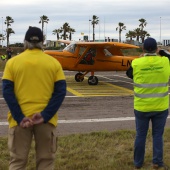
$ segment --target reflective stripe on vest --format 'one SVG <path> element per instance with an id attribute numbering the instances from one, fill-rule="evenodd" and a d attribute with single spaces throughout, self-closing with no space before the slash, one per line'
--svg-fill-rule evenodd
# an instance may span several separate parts
<path id="1" fill-rule="evenodd" d="M 137 97 L 144 98 L 149 98 L 160 97 L 164 97 L 168 95 L 168 91 L 164 93 L 162 93 L 148 94 L 141 94 L 135 93 L 133 94 Z"/>
<path id="2" fill-rule="evenodd" d="M 163 83 L 149 84 L 140 84 L 134 83 L 134 86 L 141 88 L 139 87 L 143 88 L 154 87 L 166 87 L 168 85 L 168 81 L 167 83 Z"/>

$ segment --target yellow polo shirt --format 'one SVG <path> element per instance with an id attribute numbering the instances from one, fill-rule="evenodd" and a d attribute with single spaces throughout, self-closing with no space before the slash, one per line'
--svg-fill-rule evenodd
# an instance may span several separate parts
<path id="1" fill-rule="evenodd" d="M 60 80 L 65 80 L 65 77 L 62 68 L 60 64 L 57 60 L 41 51 L 40 49 L 36 49 L 30 50 L 27 49 L 22 53 L 10 59 L 6 64 L 4 72 L 2 79 L 6 79 L 14 82 L 14 91 L 18 102 L 24 115 L 30 118 L 33 114 L 41 112 L 45 108 L 49 101 L 53 92 L 54 88 L 54 83 Z M 9 110 L 8 115 L 9 126 L 12 127 L 17 125 L 17 122 L 13 118 Z M 57 113 L 51 118 L 49 122 L 56 126 L 58 118 Z"/>

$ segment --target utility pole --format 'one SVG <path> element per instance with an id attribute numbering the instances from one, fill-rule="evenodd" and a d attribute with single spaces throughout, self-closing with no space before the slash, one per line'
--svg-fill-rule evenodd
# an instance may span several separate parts
<path id="1" fill-rule="evenodd" d="M 90 24 L 91 20 L 89 18 L 89 42 L 90 40 Z"/>
<path id="2" fill-rule="evenodd" d="M 160 44 L 161 42 L 161 16 L 160 18 Z"/>
<path id="3" fill-rule="evenodd" d="M 3 47 L 3 16 L 2 19 L 2 40 L 1 38 L 2 42 L 2 49 Z"/>

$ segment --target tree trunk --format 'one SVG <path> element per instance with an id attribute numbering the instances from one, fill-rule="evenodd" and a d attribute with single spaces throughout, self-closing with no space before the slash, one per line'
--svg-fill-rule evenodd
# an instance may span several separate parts
<path id="1" fill-rule="evenodd" d="M 95 32 L 94 34 L 95 30 L 94 25 L 93 26 L 93 43 L 95 40 Z"/>
<path id="2" fill-rule="evenodd" d="M 121 42 L 121 31 L 119 31 L 119 42 Z"/>

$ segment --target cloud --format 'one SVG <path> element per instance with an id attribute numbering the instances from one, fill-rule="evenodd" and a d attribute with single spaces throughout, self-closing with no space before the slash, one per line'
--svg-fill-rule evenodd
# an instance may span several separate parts
<path id="1" fill-rule="evenodd" d="M 11 26 L 16 33 L 10 36 L 10 43 L 22 42 L 29 25 L 36 26 L 41 28 L 41 25 L 39 24 L 40 16 L 45 15 L 49 17 L 49 23 L 45 27 L 47 34 L 47 39 L 55 40 L 56 36 L 52 34 L 52 30 L 60 28 L 65 22 L 68 22 L 70 26 L 77 31 L 73 34 L 73 39 L 77 40 L 82 37 L 80 32 L 84 32 L 87 36 L 90 30 L 92 39 L 92 26 L 89 27 L 89 20 L 94 15 L 98 16 L 100 21 L 95 29 L 96 33 L 96 39 L 104 39 L 105 36 L 113 37 L 118 39 L 118 32 L 115 30 L 119 22 L 123 22 L 126 26 L 126 30 L 122 32 L 122 40 L 125 40 L 125 35 L 129 30 L 133 30 L 139 26 L 139 19 L 143 18 L 146 19 L 147 23 L 145 30 L 149 32 L 151 36 L 155 38 L 159 41 L 161 35 L 161 39 L 170 39 L 170 35 L 169 30 L 170 24 L 169 7 L 170 3 L 169 0 L 157 0 L 153 1 L 143 0 L 105 0 L 88 0 L 84 1 L 76 0 L 64 0 L 60 1 L 52 0 L 31 0 L 27 1 L 19 0 L 11 1 L 13 0 L 6 0 L 1 2 L 1 19 L 5 20 L 6 16 L 10 16 L 14 19 L 14 23 L 11 24 Z M 3 24 L 3 30 L 7 26 Z M 0 28 L 0 33 L 2 30 Z"/>

